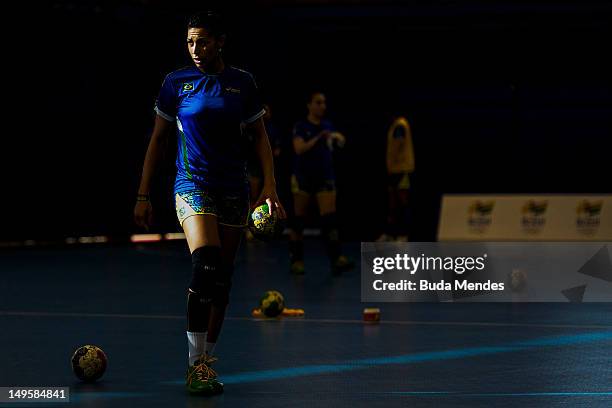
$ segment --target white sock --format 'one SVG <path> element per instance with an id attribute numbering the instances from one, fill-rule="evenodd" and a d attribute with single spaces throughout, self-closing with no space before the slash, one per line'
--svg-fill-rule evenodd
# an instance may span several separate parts
<path id="1" fill-rule="evenodd" d="M 205 348 L 206 352 L 209 356 L 212 356 L 216 343 L 206 342 Z"/>
<path id="2" fill-rule="evenodd" d="M 207 332 L 191 332 L 187 331 L 188 344 L 189 352 L 189 364 L 193 365 L 197 359 L 207 351 L 207 344 L 206 340 Z"/>

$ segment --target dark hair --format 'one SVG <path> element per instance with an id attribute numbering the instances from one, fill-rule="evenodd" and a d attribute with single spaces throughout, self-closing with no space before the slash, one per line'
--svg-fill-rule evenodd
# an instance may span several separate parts
<path id="1" fill-rule="evenodd" d="M 326 95 L 324 94 L 326 93 L 319 89 L 313 89 L 306 94 L 306 103 L 309 104 L 311 103 L 315 95 L 321 94 L 322 95 Z"/>
<path id="2" fill-rule="evenodd" d="M 190 28 L 202 28 L 208 31 L 209 34 L 214 37 L 218 37 L 226 34 L 225 27 L 223 23 L 222 19 L 220 15 L 216 13 L 211 11 L 201 12 L 190 16 L 188 20 L 187 27 Z"/>

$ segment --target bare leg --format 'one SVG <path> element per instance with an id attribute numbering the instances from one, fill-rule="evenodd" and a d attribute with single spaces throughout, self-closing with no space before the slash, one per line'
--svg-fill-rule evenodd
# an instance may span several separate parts
<path id="1" fill-rule="evenodd" d="M 291 220 L 289 239 L 289 252 L 292 272 L 298 274 L 302 274 L 304 269 L 303 258 L 303 237 L 304 221 L 310 200 L 310 195 L 301 191 L 293 192 L 294 202 L 294 214 Z"/>
<path id="2" fill-rule="evenodd" d="M 203 246 L 220 246 L 219 228 L 217 222 L 217 217 L 212 215 L 195 215 L 185 219 L 182 226 L 185 233 L 188 245 L 191 253 L 196 249 Z"/>
<path id="3" fill-rule="evenodd" d="M 320 215 L 323 216 L 336 213 L 336 191 L 324 191 L 316 194 L 316 196 Z"/>
<path id="4" fill-rule="evenodd" d="M 310 201 L 310 195 L 304 192 L 293 193 L 294 209 L 294 217 L 301 217 L 302 219 L 306 216 L 308 208 Z M 303 240 L 303 228 L 290 228 L 289 239 L 292 241 L 299 241 Z"/>
<path id="5" fill-rule="evenodd" d="M 408 240 L 409 231 L 410 213 L 409 201 L 410 197 L 409 190 L 407 189 L 400 189 L 397 193 L 397 234 L 401 240 Z"/>
<path id="6" fill-rule="evenodd" d="M 316 195 L 321 221 L 323 235 L 326 245 L 329 259 L 332 263 L 336 262 L 341 255 L 341 246 L 337 222 L 336 211 L 336 191 L 325 191 L 319 193 Z"/>
<path id="7" fill-rule="evenodd" d="M 388 204 L 387 223 L 385 233 L 395 238 L 397 234 L 397 212 L 398 206 L 397 189 L 394 187 L 388 187 Z"/>

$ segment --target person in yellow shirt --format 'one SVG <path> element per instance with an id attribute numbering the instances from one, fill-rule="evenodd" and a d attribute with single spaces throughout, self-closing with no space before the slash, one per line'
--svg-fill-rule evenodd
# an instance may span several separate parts
<path id="1" fill-rule="evenodd" d="M 400 116 L 394 118 L 387 134 L 386 166 L 387 170 L 388 207 L 386 227 L 384 231 L 377 241 L 382 242 L 395 240 L 404 242 L 408 240 L 409 204 L 410 174 L 414 172 L 415 166 L 415 160 L 411 129 L 408 120 L 404 117 Z"/>

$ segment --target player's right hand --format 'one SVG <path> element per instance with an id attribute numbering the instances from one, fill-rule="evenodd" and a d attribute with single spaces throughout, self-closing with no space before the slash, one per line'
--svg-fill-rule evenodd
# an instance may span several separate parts
<path id="1" fill-rule="evenodd" d="M 134 211 L 134 221 L 138 226 L 143 228 L 148 231 L 152 224 L 153 216 L 153 212 L 152 207 L 150 201 L 138 201 L 135 206 Z"/>

